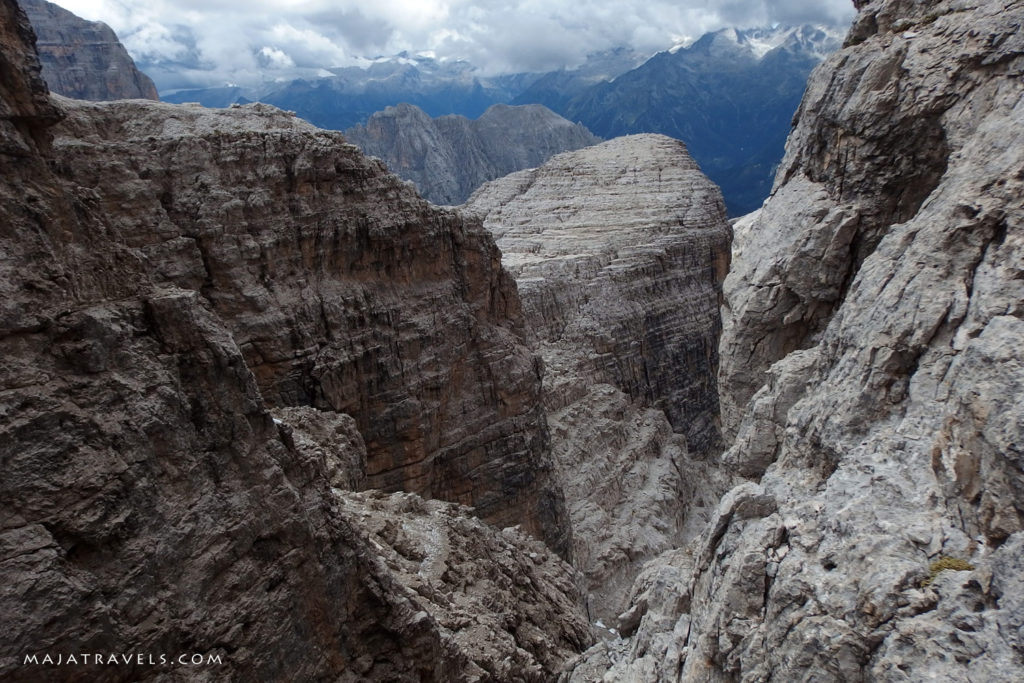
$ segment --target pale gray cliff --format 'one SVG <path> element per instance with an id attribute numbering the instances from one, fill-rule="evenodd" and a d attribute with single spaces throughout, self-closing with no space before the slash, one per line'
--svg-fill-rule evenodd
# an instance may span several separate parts
<path id="1" fill-rule="evenodd" d="M 19 0 L 31 23 L 36 35 L 36 44 L 43 71 L 43 77 L 51 91 L 71 98 L 100 101 L 123 99 L 158 99 L 156 87 L 150 78 L 140 71 L 112 29 L 104 23 L 88 21 L 46 0 Z"/>
<path id="2" fill-rule="evenodd" d="M 718 446 L 716 377 L 721 283 L 728 267 L 730 233 L 720 192 L 701 172 L 680 142 L 657 134 L 622 137 L 585 149 L 558 155 L 539 168 L 519 172 L 482 186 L 463 208 L 482 217 L 502 252 L 502 263 L 516 279 L 527 324 L 544 367 L 544 403 L 551 429 L 552 446 L 574 525 L 574 561 L 587 578 L 590 616 L 607 620 L 624 608 L 628 589 L 642 562 L 682 541 L 686 527 L 700 526 L 698 508 L 717 502 L 716 485 L 703 460 Z"/>
<path id="3" fill-rule="evenodd" d="M 634 588 L 634 608 L 622 621 L 636 631 L 628 640 L 598 647 L 579 663 L 571 680 L 675 681 L 1018 681 L 1024 677 L 1024 439 L 1024 74 L 1024 3 L 989 0 L 971 2 L 865 1 L 843 48 L 812 75 L 772 195 L 760 212 L 737 225 L 726 297 L 720 383 L 726 426 L 737 437 L 719 465 L 751 478 L 725 495 L 699 544 L 664 556 L 648 567 Z"/>
<path id="4" fill-rule="evenodd" d="M 510 106 L 503 104 L 493 105 L 476 120 L 453 114 L 432 118 L 415 105 L 399 104 L 372 115 L 365 125 L 356 126 L 345 131 L 346 138 L 368 154 L 381 158 L 392 172 L 415 183 L 422 196 L 435 203 L 445 205 L 461 204 L 483 183 L 523 169 L 539 166 L 555 154 L 596 144 L 600 140 L 580 124 L 574 124 L 541 105 Z"/>

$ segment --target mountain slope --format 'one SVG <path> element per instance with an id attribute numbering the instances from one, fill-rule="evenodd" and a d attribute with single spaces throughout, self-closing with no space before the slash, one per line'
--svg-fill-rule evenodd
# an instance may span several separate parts
<path id="1" fill-rule="evenodd" d="M 512 99 L 511 104 L 542 104 L 555 111 L 563 111 L 572 99 L 597 84 L 610 81 L 624 73 L 641 65 L 646 59 L 631 48 L 620 47 L 609 50 L 590 54 L 584 63 L 574 69 L 564 69 L 544 74 L 535 79 Z"/>
<path id="2" fill-rule="evenodd" d="M 484 217 L 484 225 L 496 236 L 504 266 L 515 276 L 532 342 L 545 367 L 544 401 L 552 436 L 552 451 L 561 476 L 574 528 L 574 562 L 587 579 L 587 609 L 592 618 L 611 620 L 622 610 L 631 583 L 644 561 L 682 541 L 686 528 L 699 528 L 700 507 L 714 503 L 716 489 L 725 488 L 708 477 L 707 457 L 720 444 L 717 432 L 716 346 L 720 330 L 719 304 L 731 233 L 718 189 L 701 173 L 681 142 L 658 135 L 624 136 L 585 149 L 557 155 L 543 165 L 488 183 L 475 193 L 463 209 Z"/>
<path id="3" fill-rule="evenodd" d="M 158 99 L 157 91 L 151 79 L 139 70 L 113 31 L 106 24 L 85 20 L 62 8 L 45 0 L 19 0 L 31 23 L 36 34 L 36 44 L 45 79 L 51 91 L 73 98 L 98 101 L 124 99 Z"/>
<path id="4" fill-rule="evenodd" d="M 567 553 L 570 541 L 559 492 L 552 484 L 538 368 L 523 341 L 519 299 L 490 236 L 479 223 L 431 205 L 335 133 L 324 132 L 264 104 L 218 111 L 141 101 L 94 103 L 47 97 L 32 50 L 30 26 L 14 0 L 0 0 L 0 254 L 0 508 L 0 606 L 6 629 L 0 648 L 0 678 L 13 681 L 136 680 L 393 680 L 552 679 L 567 656 L 590 642 L 570 567 L 523 532 L 534 532 Z M 505 532 L 484 523 L 459 504 L 427 501 L 414 493 L 357 493 L 352 488 L 408 489 L 470 505 Z M 218 662 L 182 668 L 176 657 L 200 653 Z"/>
<path id="5" fill-rule="evenodd" d="M 463 203 L 474 190 L 485 182 L 522 169 L 540 165 L 554 154 L 595 144 L 600 141 L 583 127 L 570 122 L 539 105 L 520 106 L 494 105 L 474 121 L 454 114 L 433 119 L 414 105 L 402 104 L 373 114 L 365 126 L 358 126 L 345 131 L 346 138 L 371 155 L 381 158 L 391 170 L 403 178 L 414 182 L 422 195 L 434 203 L 451 205 Z"/>
<path id="6" fill-rule="evenodd" d="M 731 213 L 738 215 L 757 208 L 768 192 L 775 165 L 782 156 L 784 140 L 811 69 L 821 60 L 822 52 L 838 47 L 838 38 L 821 29 L 806 27 L 769 32 L 728 29 L 706 35 L 689 47 L 657 54 L 640 66 L 610 81 L 593 86 L 567 103 L 543 102 L 570 120 L 581 122 L 597 135 L 607 138 L 634 133 L 661 133 L 684 141 L 704 172 L 721 187 Z"/>
<path id="7" fill-rule="evenodd" d="M 621 620 L 631 637 L 620 648 L 600 646 L 569 680 L 593 680 L 588 667 L 609 668 L 612 680 L 1016 681 L 1024 677 L 1024 455 L 1024 345 L 1024 59 L 1024 2 L 993 0 L 972 3 L 877 0 L 858 2 L 859 14 L 843 49 L 813 72 L 771 196 L 760 211 L 737 224 L 726 298 L 719 381 L 726 432 L 736 436 L 720 465 L 750 479 L 725 495 L 698 545 L 662 557 L 633 586 L 633 608 Z"/>

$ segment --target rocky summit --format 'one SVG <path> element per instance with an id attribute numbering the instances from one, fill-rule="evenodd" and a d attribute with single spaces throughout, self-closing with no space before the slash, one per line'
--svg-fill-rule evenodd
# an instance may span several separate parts
<path id="1" fill-rule="evenodd" d="M 596 144 L 600 140 L 581 125 L 572 123 L 541 105 L 512 106 L 501 104 L 493 105 L 476 120 L 457 115 L 446 115 L 433 119 L 416 106 L 403 103 L 372 115 L 365 125 L 358 125 L 345 131 L 346 138 L 370 155 L 379 157 L 400 177 L 412 181 L 423 196 L 434 203 L 445 205 L 462 204 L 483 183 L 523 169 L 539 166 L 555 154 Z"/>
<path id="2" fill-rule="evenodd" d="M 574 558 L 587 577 L 591 617 L 612 618 L 624 608 L 629 586 L 643 561 L 681 542 L 684 529 L 694 524 L 685 511 L 713 504 L 713 496 L 697 490 L 699 481 L 712 488 L 703 460 L 718 447 L 716 374 L 721 284 L 728 267 L 730 234 L 720 191 L 701 173 L 681 142 L 659 135 L 637 135 L 558 155 L 542 166 L 483 185 L 463 208 L 482 217 L 502 252 L 502 264 L 515 276 L 534 347 L 545 365 L 544 398 L 555 456 L 574 526 Z"/>
<path id="3" fill-rule="evenodd" d="M 102 22 L 87 21 L 46 0 L 19 0 L 31 23 L 36 35 L 36 43 L 45 81 L 52 92 L 72 98 L 101 101 L 123 99 L 159 99 L 155 85 L 149 77 L 137 69 L 134 62 L 111 28 Z"/>

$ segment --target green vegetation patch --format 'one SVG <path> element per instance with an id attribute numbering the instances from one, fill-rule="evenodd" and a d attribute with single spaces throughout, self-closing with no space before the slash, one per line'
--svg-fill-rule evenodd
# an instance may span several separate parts
<path id="1" fill-rule="evenodd" d="M 941 556 L 929 565 L 929 577 L 923 580 L 921 584 L 924 587 L 931 585 L 935 579 L 941 572 L 949 570 L 956 571 L 971 571 L 976 568 L 965 560 L 958 558 L 945 556 Z"/>

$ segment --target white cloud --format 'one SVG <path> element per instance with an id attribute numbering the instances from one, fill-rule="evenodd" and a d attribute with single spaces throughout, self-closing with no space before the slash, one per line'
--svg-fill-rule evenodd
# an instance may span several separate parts
<path id="1" fill-rule="evenodd" d="M 410 51 L 431 51 L 441 58 L 465 58 L 489 73 L 552 69 L 581 62 L 587 53 L 625 44 L 651 53 L 717 28 L 762 26 L 777 22 L 847 24 L 853 16 L 852 0 L 578 0 L 384 0 L 356 2 L 352 0 L 146 0 L 57 0 L 58 4 L 86 18 L 105 21 L 113 27 L 131 53 L 153 76 L 161 89 L 193 85 L 218 85 L 229 81 L 250 84 L 281 75 L 282 68 L 309 69 L 313 75 L 321 68 L 362 63 L 364 58 Z"/>
<path id="2" fill-rule="evenodd" d="M 259 50 L 260 63 L 267 68 L 272 69 L 285 69 L 295 67 L 295 61 L 287 54 L 276 47 L 265 46 Z"/>

